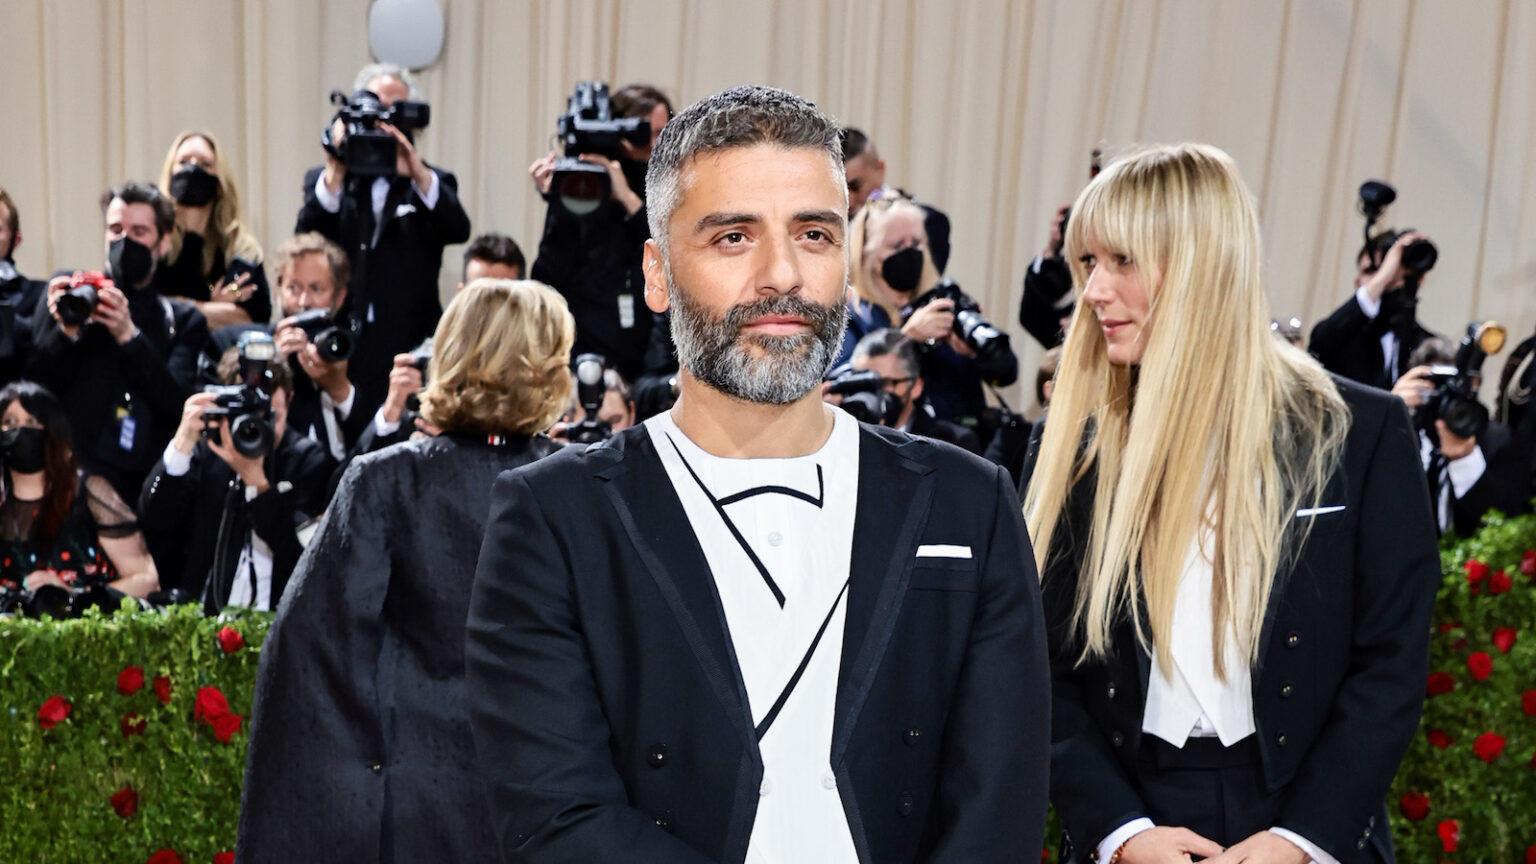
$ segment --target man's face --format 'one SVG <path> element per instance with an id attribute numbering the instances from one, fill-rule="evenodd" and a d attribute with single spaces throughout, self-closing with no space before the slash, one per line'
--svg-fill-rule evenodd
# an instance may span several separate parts
<path id="1" fill-rule="evenodd" d="M 466 285 L 480 278 L 491 278 L 519 280 L 523 277 L 520 269 L 501 262 L 492 262 L 477 258 L 471 258 L 464 268 L 464 280 L 459 284 L 461 289 Z"/>
<path id="2" fill-rule="evenodd" d="M 907 426 L 916 399 L 922 394 L 922 380 L 916 374 L 906 369 L 897 355 L 891 354 L 872 356 L 856 354 L 851 361 L 851 365 L 857 370 L 872 370 L 881 376 L 883 389 L 900 400 L 902 404 L 902 411 L 897 420 L 897 426 Z"/>
<path id="3" fill-rule="evenodd" d="M 0 260 L 12 258 L 19 235 L 13 234 L 10 227 L 11 213 L 6 204 L 0 202 Z"/>
<path id="4" fill-rule="evenodd" d="M 326 256 L 319 252 L 309 252 L 294 256 L 280 279 L 280 292 L 284 315 L 289 316 L 313 309 L 325 309 L 333 313 L 337 311 L 345 297 L 346 289 L 335 285 Z"/>
<path id="5" fill-rule="evenodd" d="M 147 247 L 151 250 L 153 260 L 157 262 L 168 252 L 170 236 L 160 234 L 155 223 L 154 207 L 146 203 L 125 203 L 121 198 L 114 198 L 108 205 L 105 216 L 105 234 L 104 251 L 109 251 L 112 242 L 122 237 L 126 237 Z"/>
<path id="6" fill-rule="evenodd" d="M 272 392 L 270 406 L 272 411 L 274 435 L 276 440 L 280 440 L 285 433 L 290 394 L 279 386 Z"/>
<path id="7" fill-rule="evenodd" d="M 722 392 L 755 403 L 788 404 L 815 390 L 836 354 L 846 322 L 844 295 L 847 278 L 846 227 L 841 180 L 824 151 L 756 145 L 704 154 L 684 164 L 680 200 L 668 223 L 669 256 L 665 263 L 654 240 L 645 246 L 646 302 L 654 312 L 672 310 L 672 330 L 682 367 L 688 375 Z"/>
<path id="8" fill-rule="evenodd" d="M 653 148 L 663 128 L 670 119 L 668 109 L 664 104 L 658 103 L 646 116 L 650 123 L 651 135 L 649 143 L 642 147 L 637 147 L 626 141 L 620 143 L 621 149 L 626 156 L 635 161 L 645 162 L 649 160 Z"/>
<path id="9" fill-rule="evenodd" d="M 872 192 L 884 186 L 885 180 L 885 161 L 868 151 L 845 163 L 846 182 L 848 191 L 848 214 L 850 219 L 867 202 Z"/>

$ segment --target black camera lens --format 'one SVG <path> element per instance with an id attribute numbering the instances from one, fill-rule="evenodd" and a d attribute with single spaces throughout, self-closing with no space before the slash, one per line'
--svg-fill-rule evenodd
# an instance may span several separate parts
<path id="1" fill-rule="evenodd" d="M 271 424 L 266 418 L 252 414 L 236 417 L 230 427 L 231 442 L 236 451 L 249 458 L 255 458 L 263 455 L 270 451 L 274 438 L 274 431 Z"/>
<path id="2" fill-rule="evenodd" d="M 1438 258 L 1438 251 L 1432 242 L 1426 239 L 1421 239 L 1410 244 L 1402 250 L 1401 261 L 1404 266 L 1420 274 L 1424 274 L 1434 267 Z"/>
<path id="3" fill-rule="evenodd" d="M 955 315 L 954 330 L 979 357 L 989 357 L 1007 348 L 1009 341 L 1009 337 L 990 324 L 976 312 L 968 310 L 960 310 Z"/>
<path id="4" fill-rule="evenodd" d="M 316 335 L 314 341 L 321 359 L 327 362 L 337 362 L 348 359 L 353 355 L 354 345 L 351 335 L 343 329 L 334 327 L 325 330 Z"/>
<path id="5" fill-rule="evenodd" d="M 68 290 L 55 301 L 59 320 L 66 326 L 77 327 L 83 325 L 91 316 L 99 301 L 99 294 L 93 285 L 79 285 Z"/>
<path id="6" fill-rule="evenodd" d="M 574 165 L 561 160 L 563 164 L 557 167 L 554 190 L 560 205 L 573 215 L 584 216 L 597 210 L 610 193 L 610 181 L 606 170 L 589 171 L 597 166 L 573 160 Z"/>

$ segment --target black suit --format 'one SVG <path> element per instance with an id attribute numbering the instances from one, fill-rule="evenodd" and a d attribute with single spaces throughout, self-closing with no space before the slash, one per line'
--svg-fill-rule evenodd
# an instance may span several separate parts
<path id="1" fill-rule="evenodd" d="M 216 608 L 226 603 L 240 553 L 252 531 L 271 548 L 273 563 L 270 597 L 274 609 L 303 550 L 295 529 L 325 509 L 327 483 L 333 463 L 323 447 L 288 430 L 266 461 L 269 489 L 247 503 L 243 486 L 229 466 L 209 450 L 206 441 L 200 441 L 192 453 L 190 471 L 177 477 L 168 473 L 162 460 L 146 480 L 137 504 L 141 526 L 151 542 L 161 546 L 179 540 L 186 553 L 182 571 L 162 578 L 163 587 L 177 587 L 195 597 L 202 596 L 208 577 L 216 567 L 222 589 L 213 600 Z M 229 520 L 228 530 L 224 529 L 226 514 Z"/>
<path id="2" fill-rule="evenodd" d="M 496 829 L 507 861 L 741 862 L 746 854 L 764 769 L 713 576 L 646 428 L 637 426 L 600 445 L 574 449 L 499 478 L 470 610 L 467 655 L 471 720 Z M 1004 472 L 952 447 L 865 425 L 860 434 L 859 490 L 830 762 L 860 862 L 1035 860 L 1041 847 L 1045 802 L 1047 679 L 1037 580 L 1016 497 Z M 914 558 L 919 543 L 970 544 L 972 560 Z"/>
<path id="3" fill-rule="evenodd" d="M 409 351 L 433 333 L 442 312 L 438 289 L 444 246 L 469 240 L 471 223 L 457 195 L 457 180 L 451 172 L 433 167 L 440 181 L 437 205 L 428 210 L 409 177 L 390 177 L 381 224 L 375 228 L 371 194 L 372 178 L 347 177 L 338 213 L 330 213 L 320 203 L 313 192 L 322 168 L 309 169 L 304 179 L 304 202 L 298 214 L 295 232 L 318 231 L 347 251 L 353 268 L 348 303 L 364 324 L 349 370 L 363 413 L 371 415 L 384 398 L 394 355 Z"/>
<path id="4" fill-rule="evenodd" d="M 1482 475 L 1458 498 L 1451 489 L 1449 513 L 1451 525 L 1443 527 L 1449 532 L 1466 538 L 1476 532 L 1488 511 L 1496 509 L 1508 515 L 1522 514 L 1529 509 L 1531 492 L 1532 443 L 1523 436 L 1514 436 L 1509 429 L 1497 421 L 1490 421 L 1482 434 L 1478 436 L 1477 443 L 1483 454 L 1486 466 Z M 1440 489 L 1438 476 L 1429 477 L 1432 503 L 1438 510 Z M 1433 460 L 1429 470 L 1437 475 L 1439 464 Z"/>
<path id="5" fill-rule="evenodd" d="M 1417 728 L 1428 670 L 1428 637 L 1441 569 L 1415 434 L 1401 400 L 1342 380 L 1337 385 L 1353 415 L 1341 466 L 1329 480 L 1319 506 L 1345 506 L 1342 511 L 1318 516 L 1293 566 L 1277 575 L 1260 639 L 1260 664 L 1252 674 L 1252 698 L 1265 792 L 1279 796 L 1270 824 L 1292 830 L 1345 863 L 1394 860 L 1384 799 L 1402 756 Z M 1075 666 L 1078 650 L 1069 625 L 1083 549 L 1069 539 L 1085 537 L 1092 510 L 1092 471 L 1069 496 L 1043 583 L 1053 662 L 1052 800 L 1080 860 L 1116 827 L 1151 812 L 1140 792 L 1138 753 L 1145 753 L 1142 726 L 1152 660 L 1139 646 L 1128 615 L 1113 630 L 1113 657 Z M 1244 837 L 1210 837 L 1225 846 Z M 1033 449 L 1025 471 L 1028 477 L 1037 451 Z"/>
<path id="6" fill-rule="evenodd" d="M 1388 359 L 1384 355 L 1381 338 L 1393 326 L 1391 304 L 1385 301 L 1380 313 L 1374 319 L 1367 316 L 1352 293 L 1346 300 L 1327 317 L 1317 322 L 1310 335 L 1308 350 L 1331 373 L 1381 389 L 1390 389 L 1396 381 L 1386 372 Z M 1435 335 L 1413 320 L 1405 323 L 1397 341 L 1396 367 L 1398 377 L 1409 370 L 1408 358 L 1425 340 Z"/>
<path id="7" fill-rule="evenodd" d="M 0 281 L 0 387 L 25 376 L 26 365 L 32 351 L 32 328 L 36 313 L 46 293 L 46 282 L 27 278 L 18 273 L 14 278 Z M 48 314 L 44 305 L 42 314 Z"/>

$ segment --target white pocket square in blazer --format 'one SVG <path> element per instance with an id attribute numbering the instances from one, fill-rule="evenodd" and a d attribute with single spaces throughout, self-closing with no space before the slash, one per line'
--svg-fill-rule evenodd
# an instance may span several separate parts
<path id="1" fill-rule="evenodd" d="M 1313 508 L 1307 508 L 1301 509 L 1296 512 L 1296 518 L 1325 515 L 1346 510 L 1346 505 L 1335 505 L 1333 506 L 1325 506 Z"/>
<path id="2" fill-rule="evenodd" d="M 403 217 L 415 212 L 417 209 L 413 204 L 407 203 L 403 203 L 398 205 L 394 215 L 397 218 Z"/>
<path id="3" fill-rule="evenodd" d="M 935 558 L 972 559 L 971 547 L 962 545 L 931 544 L 929 545 L 920 545 L 916 552 L 916 558 Z"/>

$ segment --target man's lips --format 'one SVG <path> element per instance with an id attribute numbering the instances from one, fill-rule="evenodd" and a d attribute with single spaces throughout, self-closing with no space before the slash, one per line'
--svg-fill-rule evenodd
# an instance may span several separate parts
<path id="1" fill-rule="evenodd" d="M 769 315 L 757 318 L 744 325 L 744 329 L 750 329 L 771 334 L 782 334 L 797 333 L 809 328 L 809 322 L 802 318 L 786 315 Z"/>

